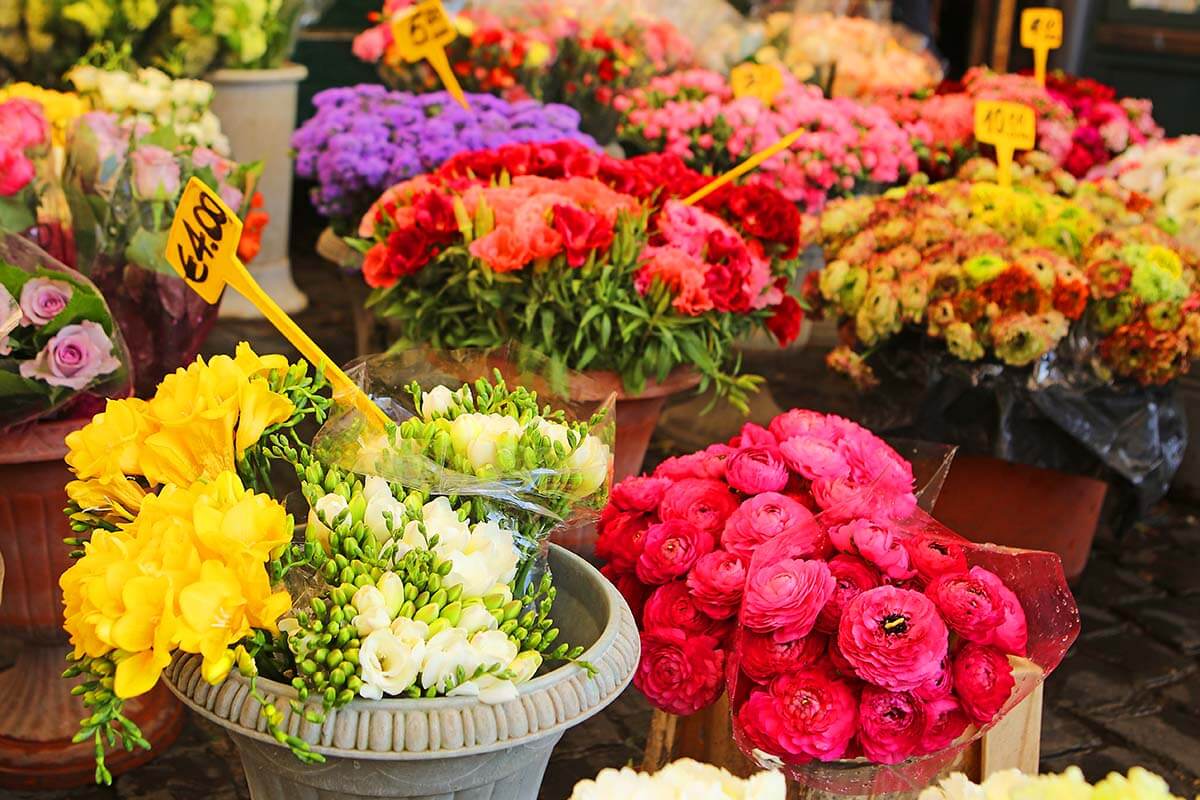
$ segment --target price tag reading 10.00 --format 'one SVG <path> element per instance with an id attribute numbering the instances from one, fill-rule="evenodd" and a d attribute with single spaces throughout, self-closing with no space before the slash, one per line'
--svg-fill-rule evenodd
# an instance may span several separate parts
<path id="1" fill-rule="evenodd" d="M 979 100 L 974 107 L 974 130 L 977 141 L 995 146 L 997 154 L 999 182 L 1004 185 L 1011 184 L 1011 167 L 1014 150 L 1032 150 L 1036 142 L 1036 116 L 1032 107 L 1015 102 Z"/>

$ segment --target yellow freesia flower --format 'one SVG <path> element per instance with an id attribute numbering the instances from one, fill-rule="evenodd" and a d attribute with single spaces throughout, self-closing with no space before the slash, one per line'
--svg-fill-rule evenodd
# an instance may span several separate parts
<path id="1" fill-rule="evenodd" d="M 94 416 L 89 424 L 69 434 L 65 440 L 68 450 L 65 461 L 79 479 L 112 478 L 118 475 L 141 475 L 139 456 L 147 437 L 157 430 L 157 425 L 149 414 L 149 404 L 140 399 L 131 398 L 120 400 L 108 400 L 104 411 Z"/>
<path id="2" fill-rule="evenodd" d="M 288 359 L 284 356 L 279 354 L 257 355 L 248 343 L 243 341 L 238 344 L 235 350 L 234 364 L 249 378 L 260 376 L 265 376 L 274 371 L 286 372 L 290 366 Z"/>
<path id="3" fill-rule="evenodd" d="M 117 476 L 110 478 L 97 478 L 84 481 L 77 480 L 69 482 L 66 487 L 67 496 L 78 505 L 81 510 L 98 516 L 111 518 L 116 521 L 130 521 L 135 518 L 146 495 L 146 490 L 134 480 L 123 476 Z"/>

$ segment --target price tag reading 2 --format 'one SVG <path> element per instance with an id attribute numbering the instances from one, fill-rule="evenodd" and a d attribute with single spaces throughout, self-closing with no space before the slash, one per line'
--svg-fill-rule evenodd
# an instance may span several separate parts
<path id="1" fill-rule="evenodd" d="M 1049 51 L 1061 47 L 1063 39 L 1063 18 L 1062 11 L 1056 8 L 1036 7 L 1023 10 L 1020 25 L 1020 41 L 1022 46 L 1034 51 L 1035 61 L 1035 76 L 1041 86 L 1045 86 L 1047 60 Z"/>
<path id="2" fill-rule="evenodd" d="M 236 253 L 242 230 L 242 222 L 224 203 L 219 196 L 198 179 L 193 178 L 188 184 L 181 199 L 169 236 L 166 257 L 173 267 L 204 300 L 211 304 L 217 301 L 227 281 L 227 276 L 236 260 Z"/>
<path id="3" fill-rule="evenodd" d="M 464 108 L 468 107 L 467 101 L 447 58 L 445 47 L 456 38 L 457 33 L 440 0 L 424 0 L 412 7 L 392 23 L 393 43 L 389 51 L 388 60 L 394 67 L 401 60 L 412 64 L 423 59 L 428 60 L 441 79 L 445 87 Z"/>
<path id="4" fill-rule="evenodd" d="M 979 100 L 974 105 L 974 128 L 976 141 L 995 146 L 997 153 L 999 183 L 1006 186 L 1011 184 L 1011 166 L 1015 150 L 1031 150 L 1036 144 L 1036 116 L 1032 107 L 1023 104 L 1005 101 Z"/>
<path id="5" fill-rule="evenodd" d="M 772 65 L 763 65 L 752 63 L 745 63 L 733 68 L 730 74 L 730 83 L 735 98 L 748 97 L 756 97 L 767 106 L 771 106 L 776 96 L 783 86 L 783 78 L 778 68 Z"/>

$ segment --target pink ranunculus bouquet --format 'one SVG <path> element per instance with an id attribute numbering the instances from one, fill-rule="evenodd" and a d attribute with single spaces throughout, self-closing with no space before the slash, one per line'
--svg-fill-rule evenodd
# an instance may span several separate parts
<path id="1" fill-rule="evenodd" d="M 782 761 L 794 779 L 811 778 L 856 793 L 918 785 L 1036 686 L 1059 662 L 1078 631 L 1078 615 L 1056 556 L 967 543 L 918 508 L 912 465 L 883 441 L 851 420 L 794 409 L 761 426 L 750 423 L 731 441 L 663 462 L 653 473 L 618 483 L 601 518 L 597 554 L 608 561 L 603 570 L 631 603 L 642 629 L 643 655 L 634 683 L 659 710 L 678 715 L 693 714 L 729 692 L 736 743 L 761 764 Z M 842 772 L 822 772 L 821 763 L 837 761 Z"/>

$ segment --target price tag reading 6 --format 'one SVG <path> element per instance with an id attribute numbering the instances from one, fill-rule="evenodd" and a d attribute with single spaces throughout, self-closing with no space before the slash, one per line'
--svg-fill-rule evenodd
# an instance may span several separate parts
<path id="1" fill-rule="evenodd" d="M 170 264 L 207 303 L 216 303 L 236 261 L 237 247 L 242 233 L 242 221 L 225 204 L 216 193 L 194 176 L 186 187 L 176 212 L 169 235 L 166 257 Z"/>
<path id="2" fill-rule="evenodd" d="M 405 60 L 412 63 L 427 57 L 431 51 L 442 49 L 456 38 L 457 34 L 440 1 L 441 0 L 426 0 L 410 8 L 409 12 L 393 23 L 392 30 L 396 52 Z"/>

